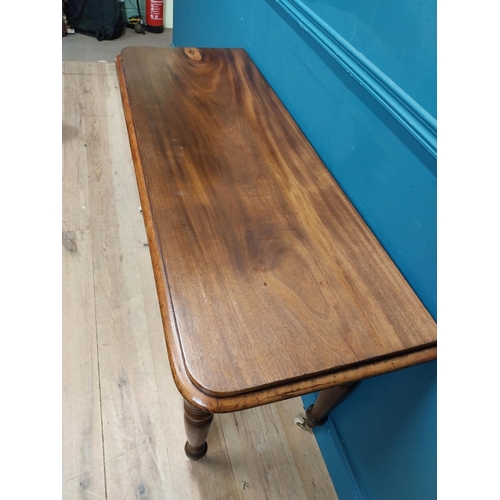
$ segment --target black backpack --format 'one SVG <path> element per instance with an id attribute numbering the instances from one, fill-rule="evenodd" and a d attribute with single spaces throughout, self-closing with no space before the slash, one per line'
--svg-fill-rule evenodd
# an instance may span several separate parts
<path id="1" fill-rule="evenodd" d="M 85 34 L 96 38 L 100 41 L 105 40 L 112 40 L 121 36 L 123 31 L 124 23 L 120 7 L 121 3 L 116 0 L 70 0 L 64 9 L 69 26 L 79 33 Z"/>

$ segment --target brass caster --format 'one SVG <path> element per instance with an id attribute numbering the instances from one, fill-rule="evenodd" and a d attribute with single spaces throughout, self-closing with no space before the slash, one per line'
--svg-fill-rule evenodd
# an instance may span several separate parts
<path id="1" fill-rule="evenodd" d="M 295 425 L 296 425 L 302 429 L 305 430 L 309 429 L 308 428 L 306 424 L 306 420 L 305 417 L 296 417 L 294 420 Z"/>

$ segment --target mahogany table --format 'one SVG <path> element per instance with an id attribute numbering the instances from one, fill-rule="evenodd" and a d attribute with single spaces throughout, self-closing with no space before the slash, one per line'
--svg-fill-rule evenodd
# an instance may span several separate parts
<path id="1" fill-rule="evenodd" d="M 321 390 L 317 403 L 306 412 L 309 427 L 322 424 L 331 408 L 340 402 L 358 380 L 436 359 L 436 324 L 318 156 L 244 49 L 217 49 L 130 47 L 123 50 L 116 63 L 127 126 L 150 250 L 171 370 L 176 384 L 185 401 L 186 455 L 195 461 L 207 453 L 206 438 L 214 413 L 237 411 Z"/>

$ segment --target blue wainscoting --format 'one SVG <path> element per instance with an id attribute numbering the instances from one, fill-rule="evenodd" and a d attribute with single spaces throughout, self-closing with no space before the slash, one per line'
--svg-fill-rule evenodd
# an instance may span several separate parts
<path id="1" fill-rule="evenodd" d="M 437 185 L 436 108 L 436 1 L 390 0 L 349 2 L 342 0 L 175 0 L 173 46 L 242 47 L 247 51 L 296 121 L 327 167 L 334 176 L 432 315 L 436 318 L 436 189 Z M 314 432 L 341 500 L 364 498 L 371 500 L 424 500 L 436 498 L 436 363 L 432 362 L 361 382 L 355 390 L 331 415 L 324 427 Z M 303 398 L 305 407 L 314 402 L 315 394 Z"/>

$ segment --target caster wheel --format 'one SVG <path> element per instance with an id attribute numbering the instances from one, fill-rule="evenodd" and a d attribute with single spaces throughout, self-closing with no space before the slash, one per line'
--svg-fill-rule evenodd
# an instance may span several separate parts
<path id="1" fill-rule="evenodd" d="M 307 429 L 306 423 L 306 419 L 303 417 L 296 417 L 294 420 L 295 425 L 296 425 L 302 429 L 305 430 Z"/>

